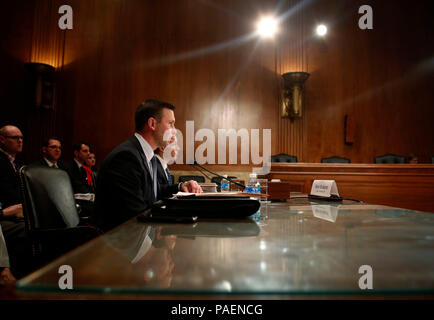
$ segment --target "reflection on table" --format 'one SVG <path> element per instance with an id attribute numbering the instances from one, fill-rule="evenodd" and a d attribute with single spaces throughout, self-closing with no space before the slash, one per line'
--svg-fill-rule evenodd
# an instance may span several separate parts
<path id="1" fill-rule="evenodd" d="M 59 275 L 58 270 L 61 265 L 70 265 L 74 271 L 74 292 L 149 294 L 167 294 L 250 295 L 271 294 L 285 296 L 295 294 L 319 294 L 323 295 L 376 293 L 421 294 L 434 292 L 434 218 L 433 214 L 384 206 L 347 202 L 336 204 L 313 202 L 306 199 L 294 199 L 288 202 L 262 204 L 260 212 L 247 219 L 239 220 L 209 220 L 199 221 L 195 224 L 145 224 L 132 219 L 112 231 L 57 260 L 19 282 L 17 287 L 22 291 L 63 293 L 58 287 Z M 361 290 L 359 286 L 359 268 L 364 265 L 371 266 L 373 271 L 373 290 Z"/>

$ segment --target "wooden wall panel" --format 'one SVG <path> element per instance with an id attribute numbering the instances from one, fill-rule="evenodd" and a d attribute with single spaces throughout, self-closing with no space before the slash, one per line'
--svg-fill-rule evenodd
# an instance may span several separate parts
<path id="1" fill-rule="evenodd" d="M 195 129 L 210 128 L 217 134 L 217 128 L 272 128 L 272 154 L 283 152 L 295 155 L 303 162 L 319 162 L 321 158 L 336 155 L 350 158 L 353 163 L 362 162 L 371 163 L 374 156 L 390 152 L 406 155 L 416 153 L 423 162 L 434 152 L 434 134 L 430 125 L 434 117 L 432 83 L 433 28 L 427 8 L 431 1 L 420 0 L 409 5 L 405 0 L 364 1 L 354 0 L 301 1 L 297 0 L 278 1 L 252 0 L 245 1 L 173 0 L 152 1 L 124 0 L 114 1 L 68 0 L 74 11 L 74 29 L 62 33 L 56 27 L 60 0 L 52 0 L 3 5 L 7 7 L 0 14 L 9 36 L 2 39 L 2 55 L 10 57 L 0 62 L 10 76 L 16 79 L 11 86 L 3 76 L 2 83 L 16 93 L 20 91 L 18 66 L 25 62 L 40 58 L 48 53 L 58 69 L 58 93 L 55 113 L 46 119 L 35 120 L 34 115 L 24 115 L 33 124 L 25 135 L 37 130 L 41 136 L 51 132 L 65 139 L 65 157 L 70 157 L 69 150 L 73 141 L 85 138 L 96 148 L 98 162 L 114 147 L 133 133 L 133 116 L 136 106 L 147 97 L 154 97 L 173 102 L 176 106 L 177 127 L 184 131 L 186 120 L 195 120 Z M 304 117 L 293 121 L 279 117 L 279 89 L 281 85 L 281 73 L 303 70 L 312 74 L 306 83 Z M 238 41 L 253 30 L 257 18 L 264 12 L 272 12 L 277 6 L 279 14 L 295 8 L 280 27 L 279 36 L 273 41 Z M 374 8 L 374 30 L 363 31 L 358 28 L 358 7 L 368 3 Z M 344 115 L 351 115 L 355 120 L 355 141 L 351 146 L 344 143 Z M 321 40 L 312 35 L 317 22 L 325 22 L 329 28 L 328 36 Z M 7 101 L 20 104 L 13 94 L 4 92 Z M 9 110 L 6 118 L 20 120 L 20 114 Z M 15 68 L 6 66 L 15 60 Z"/>
<path id="2" fill-rule="evenodd" d="M 339 195 L 344 198 L 355 199 L 374 204 L 380 204 L 429 212 L 434 212 L 434 166 L 430 164 L 317 164 L 295 163 L 273 163 L 268 179 L 279 179 L 287 183 L 281 186 L 275 185 L 283 191 L 298 191 L 309 195 L 314 180 L 335 180 L 338 187 Z"/>
<path id="3" fill-rule="evenodd" d="M 366 2 L 358 1 L 339 2 L 325 1 L 319 3 L 314 12 L 318 17 L 318 12 L 336 23 L 331 26 L 328 37 L 323 40 L 314 40 L 310 42 L 308 54 L 311 77 L 307 84 L 307 153 L 306 162 L 319 162 L 321 158 L 336 155 L 350 158 L 353 163 L 372 163 L 375 156 L 387 153 L 394 153 L 407 156 L 411 153 L 419 154 L 419 159 L 427 162 L 429 154 L 434 152 L 434 136 L 429 123 L 434 116 L 433 95 L 429 87 L 433 77 L 432 63 L 428 63 L 434 52 L 432 41 L 427 41 L 433 34 L 430 18 L 425 9 L 429 5 L 429 1 L 418 1 L 411 5 L 397 5 L 396 1 L 371 2 L 374 12 L 374 29 L 366 31 L 359 29 L 356 23 L 358 19 L 357 8 Z M 344 119 L 346 114 L 354 116 L 355 122 L 355 143 L 350 146 L 344 145 Z M 339 16 L 337 12 L 348 13 Z"/>
<path id="4" fill-rule="evenodd" d="M 275 51 L 269 49 L 270 43 L 240 42 L 233 41 L 233 45 L 224 44 L 230 40 L 242 37 L 251 31 L 251 19 L 246 24 L 239 15 L 257 17 L 257 9 L 250 6 L 256 2 L 222 2 L 218 4 L 222 8 L 228 7 L 233 14 L 213 8 L 201 1 L 161 1 L 156 5 L 149 2 L 137 1 L 103 3 L 97 1 L 89 3 L 75 2 L 75 28 L 67 35 L 65 61 L 72 61 L 65 65 L 65 70 L 71 70 L 74 79 L 82 79 L 74 84 L 74 138 L 91 140 L 100 155 L 105 155 L 116 145 L 133 134 L 133 118 L 134 110 L 140 102 L 149 97 L 160 98 L 174 103 L 176 107 L 177 127 L 185 133 L 185 123 L 189 120 L 195 120 L 195 130 L 208 127 L 217 135 L 217 128 L 252 129 L 275 128 L 277 113 L 278 78 L 275 69 Z M 212 50 L 217 44 L 223 44 L 223 49 Z M 156 22 L 155 16 L 161 17 L 161 23 Z M 84 48 L 79 54 L 75 48 Z M 83 121 L 84 113 L 89 121 Z M 200 53 L 211 48 L 207 54 Z M 276 131 L 272 138 L 278 137 Z"/>
<path id="5" fill-rule="evenodd" d="M 8 124 L 14 124 L 18 126 L 25 136 L 23 154 L 19 156 L 24 163 L 31 163 L 40 157 L 40 150 L 43 140 L 50 136 L 57 136 L 67 140 L 72 124 L 64 103 L 58 104 L 55 97 L 54 103 L 54 110 L 35 110 L 29 102 L 26 85 L 27 71 L 24 64 L 29 62 L 42 63 L 48 64 L 56 68 L 55 79 L 55 96 L 64 99 L 62 81 L 63 75 L 62 71 L 65 36 L 65 32 L 58 28 L 58 8 L 63 2 L 59 0 L 48 0 L 44 1 L 31 1 L 3 2 L 1 10 L 4 35 L 2 39 L 1 59 L 2 69 L 0 90 L 2 103 L 2 117 L 1 125 Z"/>
<path id="6" fill-rule="evenodd" d="M 31 52 L 32 34 L 34 10 L 35 5 L 33 1 L 19 2 L 2 1 L 0 4 L 0 66 L 0 126 L 7 124 L 12 124 L 20 127 L 26 139 L 24 142 L 25 149 L 22 155 L 18 156 L 19 161 L 26 160 L 29 156 L 27 145 L 32 132 L 27 129 L 28 123 L 26 116 L 29 112 L 26 104 L 25 86 L 26 71 L 24 67 L 24 63 L 30 61 Z"/>

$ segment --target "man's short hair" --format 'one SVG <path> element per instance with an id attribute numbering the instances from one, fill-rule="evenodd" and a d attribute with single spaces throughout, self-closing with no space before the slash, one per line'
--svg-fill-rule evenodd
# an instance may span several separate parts
<path id="1" fill-rule="evenodd" d="M 51 140 L 55 140 L 60 142 L 61 145 L 62 143 L 62 142 L 59 138 L 52 136 L 44 140 L 42 146 L 44 147 L 48 147 L 49 145 L 49 141 Z"/>
<path id="2" fill-rule="evenodd" d="M 157 121 L 160 121 L 162 116 L 162 110 L 165 108 L 172 110 L 176 109 L 172 104 L 162 101 L 155 99 L 148 99 L 141 103 L 136 110 L 135 115 L 135 127 L 136 131 L 140 131 L 144 129 L 146 123 L 147 123 L 148 119 L 152 117 L 157 119 Z"/>
<path id="3" fill-rule="evenodd" d="M 81 150 L 83 144 L 84 145 L 85 145 L 89 147 L 90 150 L 90 144 L 84 141 L 79 141 L 78 143 L 74 144 L 72 148 L 74 153 L 76 151 L 80 152 L 79 151 Z"/>

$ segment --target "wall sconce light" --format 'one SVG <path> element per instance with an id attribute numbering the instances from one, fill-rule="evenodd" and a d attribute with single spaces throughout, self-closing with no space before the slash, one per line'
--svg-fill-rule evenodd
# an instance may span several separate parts
<path id="1" fill-rule="evenodd" d="M 281 117 L 293 119 L 302 117 L 303 98 L 304 84 L 310 75 L 309 73 L 303 72 L 290 72 L 282 75 L 284 82 L 284 86 L 281 95 Z"/>
<path id="2" fill-rule="evenodd" d="M 35 63 L 25 63 L 25 67 L 28 71 L 27 89 L 30 107 L 40 110 L 53 110 L 54 108 L 55 87 L 54 80 L 54 75 L 55 69 L 53 66 L 41 63 Z"/>

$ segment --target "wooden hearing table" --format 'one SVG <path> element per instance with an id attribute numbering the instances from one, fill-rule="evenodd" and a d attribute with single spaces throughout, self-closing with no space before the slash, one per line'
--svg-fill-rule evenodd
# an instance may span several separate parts
<path id="1" fill-rule="evenodd" d="M 332 299 L 338 297 L 370 298 L 374 296 L 387 297 L 417 297 L 434 294 L 434 215 L 430 213 L 348 201 L 341 203 L 313 202 L 303 198 L 293 197 L 289 202 L 261 204 L 260 212 L 244 220 L 214 220 L 200 221 L 195 224 L 145 224 L 132 219 L 100 237 L 93 240 L 56 260 L 18 282 L 15 292 L 17 298 L 83 298 L 108 299 L 121 297 L 139 299 L 159 298 L 198 299 L 221 298 L 300 298 L 323 297 Z M 63 265 L 69 265 L 73 271 L 73 290 L 59 289 L 59 268 Z M 360 279 L 370 271 L 372 275 L 372 290 L 367 278 Z"/>

